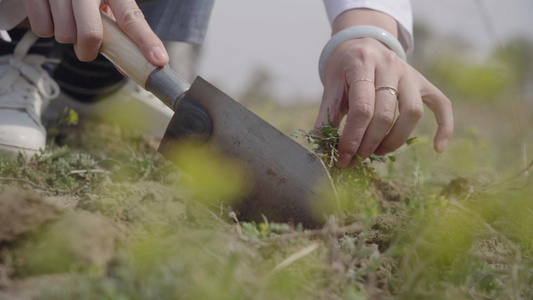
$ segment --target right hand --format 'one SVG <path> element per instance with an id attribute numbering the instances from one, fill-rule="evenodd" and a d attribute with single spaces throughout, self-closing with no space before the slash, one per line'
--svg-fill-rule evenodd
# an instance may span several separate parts
<path id="1" fill-rule="evenodd" d="M 103 28 L 100 13 L 100 8 L 116 19 L 118 25 L 138 46 L 148 61 L 157 66 L 163 66 L 168 63 L 168 55 L 163 44 L 147 23 L 135 0 L 50 0 L 46 1 L 38 0 L 22 0 L 33 32 L 40 37 L 54 37 L 59 43 L 74 44 L 74 49 L 78 58 L 82 61 L 91 61 L 95 59 L 99 52 L 103 37 Z"/>

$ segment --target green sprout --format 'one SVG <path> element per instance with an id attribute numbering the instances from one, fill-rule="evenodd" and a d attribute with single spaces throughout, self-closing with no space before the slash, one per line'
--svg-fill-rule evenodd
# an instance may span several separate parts
<path id="1" fill-rule="evenodd" d="M 337 145 L 340 139 L 340 135 L 337 128 L 334 127 L 331 121 L 327 122 L 329 123 L 321 126 L 318 133 L 312 130 L 312 131 L 307 132 L 303 130 L 299 130 L 299 134 L 305 138 L 308 143 L 313 146 L 313 151 L 321 158 L 326 166 L 330 169 L 335 165 L 338 159 L 339 154 L 337 149 Z"/>

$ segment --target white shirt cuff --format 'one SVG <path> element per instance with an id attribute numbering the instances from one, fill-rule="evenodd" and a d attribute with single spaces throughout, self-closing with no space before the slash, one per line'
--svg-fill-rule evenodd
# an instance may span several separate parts
<path id="1" fill-rule="evenodd" d="M 398 39 L 409 56 L 412 52 L 413 46 L 413 19 L 411 7 L 409 0 L 324 0 L 326 9 L 330 23 L 333 23 L 336 17 L 345 11 L 358 8 L 368 8 L 388 14 L 396 20 L 398 24 Z"/>

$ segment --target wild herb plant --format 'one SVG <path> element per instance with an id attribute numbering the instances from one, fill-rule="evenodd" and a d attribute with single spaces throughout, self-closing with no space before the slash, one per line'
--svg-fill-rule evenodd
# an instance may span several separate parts
<path id="1" fill-rule="evenodd" d="M 313 130 L 307 132 L 301 129 L 295 134 L 298 138 L 300 136 L 304 138 L 311 146 L 313 151 L 321 158 L 328 169 L 330 169 L 334 167 L 338 159 L 339 153 L 338 155 L 337 145 L 340 139 L 339 130 L 333 126 L 334 125 L 330 122 L 327 124 L 325 124 L 320 127 L 318 133 Z"/>
<path id="2" fill-rule="evenodd" d="M 51 150 L 47 149 L 29 158 L 20 153 L 15 159 L 5 156 L 0 156 L 0 181 L 9 182 L 16 182 L 46 191 L 66 192 L 71 191 L 80 191 L 76 188 L 81 188 L 92 180 L 97 180 L 101 170 L 95 170 L 97 163 L 90 155 L 85 153 L 74 152 L 66 146 Z"/>
<path id="3" fill-rule="evenodd" d="M 307 132 L 303 130 L 299 130 L 295 135 L 297 137 L 302 137 L 311 145 L 312 149 L 323 161 L 330 171 L 335 165 L 338 160 L 339 154 L 337 148 L 341 136 L 338 129 L 329 121 L 328 123 L 321 126 L 318 131 L 312 130 Z M 396 158 L 393 154 L 379 155 L 372 154 L 369 158 L 369 162 L 380 162 L 385 163 L 389 161 L 396 162 Z M 353 157 L 353 161 L 357 161 L 356 168 L 361 170 L 370 168 L 368 164 L 366 164 L 357 154 Z M 410 145 L 414 143 L 417 138 L 413 137 L 406 140 L 406 145 Z"/>
<path id="4" fill-rule="evenodd" d="M 363 191 L 367 190 L 372 182 L 381 179 L 381 177 L 372 165 L 374 163 L 388 163 L 390 168 L 392 168 L 392 164 L 396 161 L 396 157 L 394 153 L 383 155 L 378 155 L 372 154 L 366 161 L 356 154 L 353 158 L 355 164 L 353 169 L 346 169 L 342 170 L 335 167 L 339 155 L 337 147 L 341 136 L 338 129 L 330 121 L 323 125 L 317 130 L 312 130 L 308 132 L 300 130 L 294 135 L 297 137 L 302 137 L 310 144 L 312 149 L 322 160 L 328 169 L 338 189 L 352 189 L 357 186 Z M 412 145 L 418 138 L 414 137 L 406 140 L 406 145 Z"/>

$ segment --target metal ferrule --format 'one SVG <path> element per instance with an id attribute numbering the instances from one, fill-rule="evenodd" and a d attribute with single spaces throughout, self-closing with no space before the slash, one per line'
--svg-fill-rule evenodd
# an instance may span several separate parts
<path id="1" fill-rule="evenodd" d="M 190 87 L 190 84 L 177 73 L 167 65 L 166 66 L 155 69 L 149 77 L 146 83 L 146 89 L 152 93 L 174 111 L 175 111 L 181 100 Z"/>

